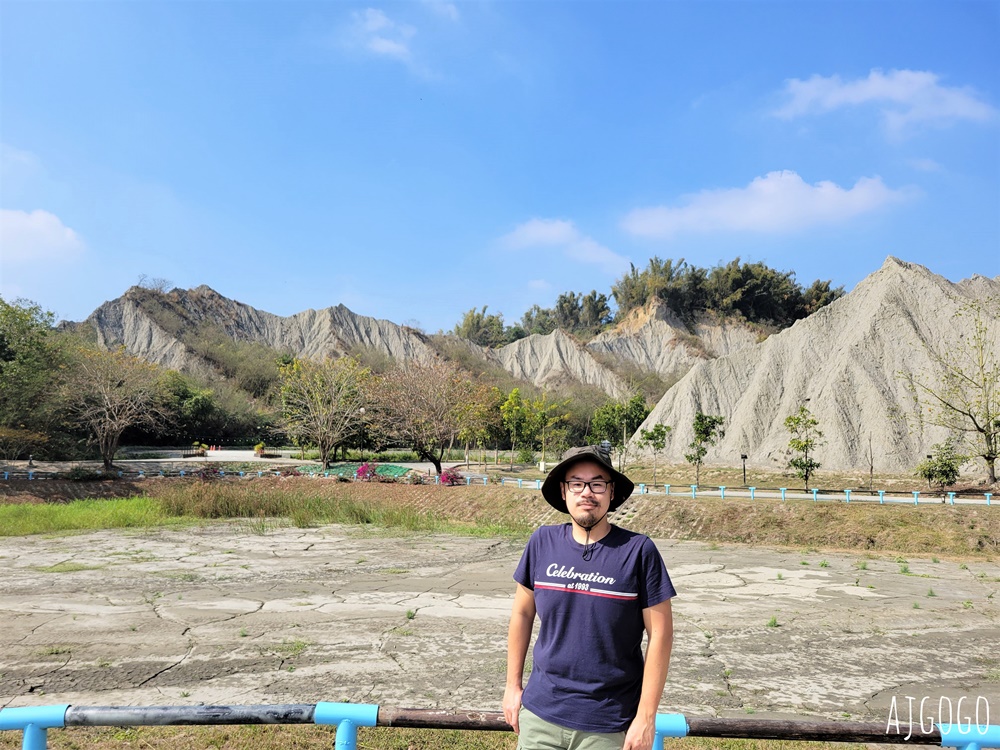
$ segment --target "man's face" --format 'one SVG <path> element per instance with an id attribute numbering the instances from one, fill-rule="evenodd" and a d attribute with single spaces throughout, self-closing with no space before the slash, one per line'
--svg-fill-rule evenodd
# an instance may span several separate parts
<path id="1" fill-rule="evenodd" d="M 613 486 L 610 482 L 610 474 L 606 468 L 595 462 L 589 461 L 581 461 L 570 467 L 567 471 L 561 486 L 562 496 L 566 502 L 568 511 L 576 523 L 585 528 L 592 526 L 607 514 L 613 495 Z M 572 482 L 605 482 L 606 486 L 603 492 L 595 492 L 589 485 L 585 485 L 580 492 L 575 492 L 569 487 Z"/>

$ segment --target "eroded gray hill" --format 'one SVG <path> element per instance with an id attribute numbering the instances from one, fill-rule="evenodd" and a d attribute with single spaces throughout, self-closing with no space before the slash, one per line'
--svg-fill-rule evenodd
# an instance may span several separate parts
<path id="1" fill-rule="evenodd" d="M 759 327 L 705 316 L 688 327 L 663 305 L 652 303 L 586 344 L 562 332 L 531 336 L 493 351 L 462 341 L 471 354 L 519 379 L 553 390 L 576 384 L 599 388 L 615 399 L 629 396 L 628 372 L 657 372 L 667 383 L 681 378 L 662 398 L 646 423 L 662 422 L 673 427 L 666 458 L 681 462 L 691 439 L 691 424 L 697 411 L 725 416 L 727 434 L 706 458 L 709 463 L 736 465 L 742 452 L 749 455 L 749 466 L 784 466 L 788 437 L 783 421 L 803 403 L 818 417 L 827 440 L 817 456 L 825 468 L 867 468 L 869 439 L 877 470 L 911 469 L 946 433 L 921 421 L 907 378 L 934 379 L 937 366 L 927 351 L 945 352 L 969 332 L 970 319 L 954 314 L 971 301 L 1000 296 L 1000 279 L 977 276 L 954 284 L 923 267 L 891 258 L 847 295 L 782 332 L 763 337 Z M 189 345 L 191 335 L 208 327 L 219 335 L 300 357 L 338 357 L 362 346 L 399 362 L 428 362 L 440 355 L 423 333 L 388 321 L 355 314 L 342 305 L 283 317 L 264 312 L 201 287 L 162 294 L 137 287 L 97 309 L 83 325 L 93 328 L 102 347 L 124 346 L 128 352 L 169 368 L 212 376 L 214 367 Z M 1000 321 L 990 327 L 995 346 L 1000 350 Z"/>
<path id="2" fill-rule="evenodd" d="M 783 421 L 804 403 L 820 422 L 827 443 L 816 454 L 825 469 L 867 469 L 870 437 L 876 470 L 910 470 L 947 432 L 924 422 L 908 384 L 913 377 L 934 382 L 939 369 L 928 351 L 946 353 L 971 333 L 971 316 L 956 314 L 970 302 L 1000 295 L 1000 278 L 975 277 L 955 284 L 921 266 L 889 257 L 880 269 L 866 278 L 851 293 L 760 343 L 713 360 L 700 361 L 661 399 L 645 423 L 646 428 L 658 422 L 674 427 L 665 455 L 668 460 L 681 461 L 693 436 L 691 427 L 696 411 L 725 416 L 726 435 L 706 456 L 706 463 L 738 465 L 741 453 L 748 454 L 748 466 L 784 467 L 789 436 Z M 995 349 L 1000 351 L 1000 320 L 992 316 L 988 329 Z"/>
<path id="3" fill-rule="evenodd" d="M 587 344 L 588 350 L 630 363 L 640 370 L 654 372 L 669 380 L 676 380 L 697 363 L 728 354 L 755 345 L 759 339 L 752 327 L 741 321 L 718 321 L 710 316 L 703 316 L 688 328 L 667 306 L 654 299 L 647 306 L 635 310 L 613 329 L 600 334 Z"/>
<path id="4" fill-rule="evenodd" d="M 280 352 L 313 359 L 342 356 L 358 346 L 366 347 L 395 360 L 428 362 L 437 356 L 420 333 L 388 321 L 355 314 L 343 305 L 317 310 L 307 310 L 288 317 L 278 316 L 230 299 L 203 285 L 191 290 L 176 289 L 164 295 L 134 286 L 120 298 L 103 304 L 83 323 L 96 331 L 99 344 L 107 348 L 122 346 L 130 353 L 159 365 L 184 372 L 210 372 L 210 366 L 181 340 L 207 323 L 233 340 L 260 344 Z"/>

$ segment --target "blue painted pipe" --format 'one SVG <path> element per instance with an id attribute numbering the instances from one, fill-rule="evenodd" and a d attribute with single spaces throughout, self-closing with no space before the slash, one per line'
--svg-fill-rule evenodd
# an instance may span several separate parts
<path id="1" fill-rule="evenodd" d="M 811 490 L 813 497 L 814 502 L 818 500 L 818 489 L 815 488 Z"/>
<path id="2" fill-rule="evenodd" d="M 781 494 L 781 498 L 782 502 L 785 502 L 786 498 L 786 494 L 787 488 L 779 488 Z"/>
<path id="3" fill-rule="evenodd" d="M 879 496 L 879 500 L 880 504 L 884 504 L 884 502 L 885 490 L 879 490 L 878 492 Z"/>
<path id="4" fill-rule="evenodd" d="M 697 485 L 690 485 L 691 492 L 691 496 L 692 498 L 696 498 Z"/>
<path id="5" fill-rule="evenodd" d="M 963 748 L 967 750 L 978 750 L 982 748 L 1000 748 L 1000 725 L 988 725 L 978 726 L 971 723 L 965 724 L 938 724 L 942 737 L 941 746 Z"/>
<path id="6" fill-rule="evenodd" d="M 912 494 L 914 498 L 914 505 L 918 505 L 919 493 L 918 491 L 913 491 Z"/>
<path id="7" fill-rule="evenodd" d="M 654 750 L 662 750 L 664 739 L 668 737 L 675 738 L 679 738 L 686 737 L 688 733 L 688 725 L 684 716 L 680 714 L 657 714 L 655 718 L 655 736 L 653 746 Z"/>
<path id="8" fill-rule="evenodd" d="M 59 705 L 31 707 L 8 708 L 0 709 L 0 730 L 23 730 L 22 750 L 45 750 L 47 746 L 47 729 L 64 726 L 66 711 L 70 708 L 69 703 Z"/>
<path id="9" fill-rule="evenodd" d="M 725 492 L 726 488 L 725 486 L 721 486 L 719 487 L 720 493 L 720 499 L 724 500 L 725 498 Z"/>
<path id="10" fill-rule="evenodd" d="M 322 702 L 316 704 L 314 715 L 314 722 L 319 725 L 336 725 L 335 746 L 336 750 L 357 750 L 357 726 L 373 727 L 377 724 L 378 706 L 371 704 L 357 704 Z"/>
<path id="11" fill-rule="evenodd" d="M 755 493 L 756 487 L 748 487 L 748 488 L 750 492 L 750 499 L 753 500 L 755 499 Z"/>

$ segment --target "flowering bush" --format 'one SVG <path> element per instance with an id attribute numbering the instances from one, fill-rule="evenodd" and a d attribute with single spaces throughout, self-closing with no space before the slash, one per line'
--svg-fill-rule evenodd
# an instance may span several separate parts
<path id="1" fill-rule="evenodd" d="M 404 477 L 404 481 L 408 484 L 415 485 L 421 485 L 425 483 L 424 475 L 416 471 L 411 471 Z"/>
<path id="2" fill-rule="evenodd" d="M 373 481 L 376 477 L 377 462 L 364 462 L 356 471 L 356 479 L 360 481 Z"/>
<path id="3" fill-rule="evenodd" d="M 440 475 L 440 484 L 455 485 L 465 482 L 463 476 L 456 469 L 452 468 L 453 469 L 444 469 Z"/>

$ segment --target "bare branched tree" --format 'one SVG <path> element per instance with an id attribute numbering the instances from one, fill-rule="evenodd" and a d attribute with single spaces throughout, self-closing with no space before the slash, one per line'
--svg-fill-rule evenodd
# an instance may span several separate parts
<path id="1" fill-rule="evenodd" d="M 379 380 L 373 405 L 377 412 L 376 420 L 389 438 L 411 446 L 421 460 L 431 462 L 440 475 L 444 452 L 453 445 L 464 428 L 472 411 L 476 389 L 469 376 L 452 363 L 441 361 L 428 364 L 410 363 L 387 373 Z"/>
<path id="2" fill-rule="evenodd" d="M 366 387 L 370 379 L 370 372 L 354 357 L 346 356 L 339 359 L 328 359 L 321 363 L 298 359 L 281 368 L 281 399 L 284 431 L 291 437 L 318 447 L 323 468 L 327 469 L 334 451 L 359 433 L 363 422 L 368 397 Z"/>
<path id="3" fill-rule="evenodd" d="M 947 428 L 952 434 L 964 436 L 966 443 L 971 442 L 970 454 L 983 458 L 987 471 L 987 482 L 996 483 L 995 463 L 1000 453 L 1000 339 L 1000 298 L 971 302 L 958 312 L 956 316 L 968 316 L 971 320 L 971 331 L 946 351 L 928 351 L 939 368 L 938 378 L 913 379 L 911 383 L 925 420 L 931 424 Z"/>
<path id="4" fill-rule="evenodd" d="M 107 351 L 81 349 L 76 353 L 75 362 L 66 384 L 66 397 L 74 423 L 88 430 L 92 441 L 98 446 L 105 470 L 111 469 L 121 436 L 126 429 L 136 427 L 155 429 L 165 423 L 167 416 L 162 408 L 159 384 L 160 371 L 156 366 L 128 354 L 121 350 Z"/>

